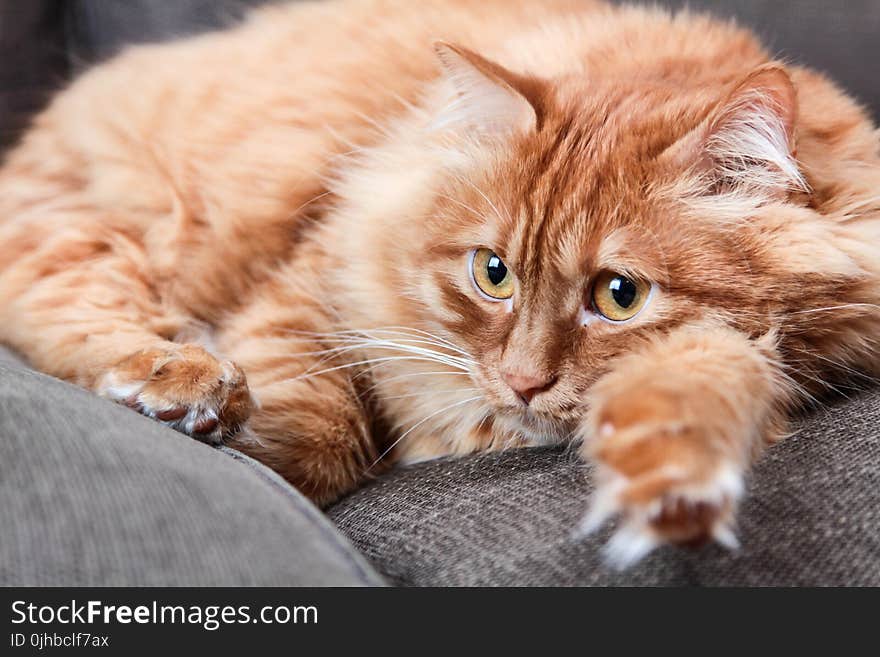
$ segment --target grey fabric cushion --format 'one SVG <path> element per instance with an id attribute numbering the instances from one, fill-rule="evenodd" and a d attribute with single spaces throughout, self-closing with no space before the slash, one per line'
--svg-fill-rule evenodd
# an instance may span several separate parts
<path id="1" fill-rule="evenodd" d="M 128 410 L 95 397 L 85 391 L 9 363 L 8 355 L 0 367 L 0 585 L 116 586 L 380 585 L 382 580 L 309 502 L 266 468 L 235 452 L 223 453 L 188 439 Z"/>
<path id="2" fill-rule="evenodd" d="M 4 365 L 11 368 L 27 368 L 24 360 L 16 353 L 0 344 L 0 366 Z"/>
<path id="3" fill-rule="evenodd" d="M 610 527 L 585 541 L 574 541 L 569 534 L 583 513 L 591 489 L 589 471 L 570 450 L 545 448 L 518 450 L 422 464 L 393 472 L 348 497 L 328 511 L 331 518 L 393 583 L 409 585 L 880 585 L 880 390 L 874 390 L 810 417 L 797 434 L 770 449 L 757 467 L 741 512 L 739 536 L 743 547 L 735 553 L 711 545 L 695 551 L 663 547 L 632 569 L 619 574 L 601 564 L 598 549 L 609 537 Z"/>

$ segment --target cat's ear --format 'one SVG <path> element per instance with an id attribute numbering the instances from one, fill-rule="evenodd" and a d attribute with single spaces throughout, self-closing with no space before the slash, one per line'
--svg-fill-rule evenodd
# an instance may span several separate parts
<path id="1" fill-rule="evenodd" d="M 439 131 L 451 130 L 482 136 L 499 136 L 534 131 L 537 125 L 537 114 L 534 106 L 518 87 L 524 82 L 508 70 L 464 48 L 443 42 L 436 42 L 434 47 L 442 66 L 444 76 L 450 86 L 450 101 L 441 109 L 432 124 L 433 129 Z"/>
<path id="2" fill-rule="evenodd" d="M 805 191 L 807 186 L 796 162 L 795 127 L 797 111 L 797 99 L 794 84 L 781 66 L 770 64 L 756 69 L 737 86 L 698 127 L 668 148 L 659 158 L 671 164 L 695 167 L 707 175 L 717 188 L 745 188 L 776 196 L 796 190 Z"/>

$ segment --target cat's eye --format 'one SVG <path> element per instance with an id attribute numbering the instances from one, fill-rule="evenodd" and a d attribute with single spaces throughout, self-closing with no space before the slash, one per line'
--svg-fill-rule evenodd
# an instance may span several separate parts
<path id="1" fill-rule="evenodd" d="M 634 318 L 645 305 L 650 295 L 651 285 L 645 281 L 634 279 L 612 271 L 604 271 L 597 276 L 592 289 L 592 304 L 595 311 L 606 319 L 615 322 L 622 322 Z"/>
<path id="2" fill-rule="evenodd" d="M 471 277 L 476 288 L 486 297 L 494 301 L 501 301 L 511 298 L 514 292 L 514 282 L 513 275 L 499 256 L 489 248 L 478 248 L 472 251 L 470 261 Z"/>

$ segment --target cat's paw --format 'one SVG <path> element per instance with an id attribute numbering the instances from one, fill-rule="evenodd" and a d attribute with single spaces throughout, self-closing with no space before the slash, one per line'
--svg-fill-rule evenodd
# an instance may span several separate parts
<path id="1" fill-rule="evenodd" d="M 249 390 L 244 372 L 232 362 L 219 360 L 197 345 L 181 345 L 166 349 L 148 350 L 136 353 L 119 363 L 99 380 L 97 388 L 98 394 L 123 404 L 174 429 L 210 444 L 219 444 L 238 431 L 254 409 L 254 401 Z"/>
<path id="2" fill-rule="evenodd" d="M 585 446 L 596 467 L 596 487 L 589 509 L 578 531 L 580 535 L 590 534 L 610 518 L 618 518 L 618 527 L 604 550 L 605 561 L 617 568 L 625 568 L 635 563 L 655 548 L 664 544 L 697 545 L 713 540 L 729 548 L 738 546 L 734 530 L 736 508 L 744 490 L 743 467 L 729 448 L 730 441 L 716 433 L 718 424 L 710 421 L 703 424 L 691 416 L 684 420 L 675 401 L 654 397 L 649 393 L 640 398 L 624 397 L 608 402 L 598 415 L 598 429 Z"/>

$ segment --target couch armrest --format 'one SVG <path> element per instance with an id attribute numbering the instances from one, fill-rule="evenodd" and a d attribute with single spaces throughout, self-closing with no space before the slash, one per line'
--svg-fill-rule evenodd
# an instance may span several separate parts
<path id="1" fill-rule="evenodd" d="M 139 415 L 75 387 L 34 372 L 0 363 L 0 528 L 0 586 L 114 586 L 203 586 L 380 585 L 383 581 L 314 506 L 269 470 L 236 452 L 224 453 L 185 437 Z"/>

